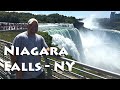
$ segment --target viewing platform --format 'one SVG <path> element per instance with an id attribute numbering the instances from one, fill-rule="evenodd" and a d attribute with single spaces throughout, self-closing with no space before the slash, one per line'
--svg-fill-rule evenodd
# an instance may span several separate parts
<path id="1" fill-rule="evenodd" d="M 27 23 L 14 23 L 4 22 L 0 22 L 0 31 L 4 31 L 17 30 L 27 30 Z"/>

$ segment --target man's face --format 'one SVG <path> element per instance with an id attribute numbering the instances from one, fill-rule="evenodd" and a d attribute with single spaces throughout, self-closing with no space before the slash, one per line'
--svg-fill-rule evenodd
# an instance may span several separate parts
<path id="1" fill-rule="evenodd" d="M 34 34 L 37 33 L 38 29 L 38 23 L 35 21 L 33 21 L 32 24 L 28 25 L 28 30 L 29 32 Z"/>

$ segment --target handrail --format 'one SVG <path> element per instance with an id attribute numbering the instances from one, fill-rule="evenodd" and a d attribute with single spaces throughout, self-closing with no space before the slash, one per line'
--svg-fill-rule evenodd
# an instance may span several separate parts
<path id="1" fill-rule="evenodd" d="M 80 62 L 74 61 L 77 65 L 78 64 L 83 67 L 91 69 L 98 72 L 110 75 L 114 77 L 120 78 L 120 74 L 106 70 L 102 69 L 92 66 L 85 64 Z M 53 56 L 60 60 L 69 61 L 71 61 L 72 63 L 73 60 L 62 57 L 59 57 Z"/>

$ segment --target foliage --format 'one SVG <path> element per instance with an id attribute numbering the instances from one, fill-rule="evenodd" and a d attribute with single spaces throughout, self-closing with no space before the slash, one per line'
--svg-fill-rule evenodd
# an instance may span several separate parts
<path id="1" fill-rule="evenodd" d="M 77 19 L 76 18 L 71 16 L 72 17 L 62 16 L 64 15 L 59 15 L 58 13 L 46 15 L 39 15 L 41 14 L 36 15 L 29 13 L 25 13 L 11 12 L 0 11 L 0 22 L 4 22 L 19 23 L 26 23 L 29 19 L 34 17 L 35 18 L 41 23 L 72 23 L 76 21 Z"/>
<path id="2" fill-rule="evenodd" d="M 71 59 L 76 61 L 78 60 L 76 60 L 70 55 L 66 55 L 65 58 Z"/>
<path id="3" fill-rule="evenodd" d="M 52 37 L 50 35 L 49 36 L 47 32 L 40 32 L 39 30 L 38 34 L 44 37 L 44 38 L 46 42 L 49 47 L 52 46 Z"/>

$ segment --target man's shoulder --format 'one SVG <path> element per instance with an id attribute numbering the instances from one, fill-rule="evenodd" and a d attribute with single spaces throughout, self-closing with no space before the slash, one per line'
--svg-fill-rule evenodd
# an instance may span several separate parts
<path id="1" fill-rule="evenodd" d="M 41 35 L 37 34 L 36 33 L 36 37 L 40 39 L 44 39 L 43 38 Z"/>
<path id="2" fill-rule="evenodd" d="M 26 32 L 21 32 L 23 33 L 20 33 L 15 37 L 19 38 L 26 37 Z"/>

